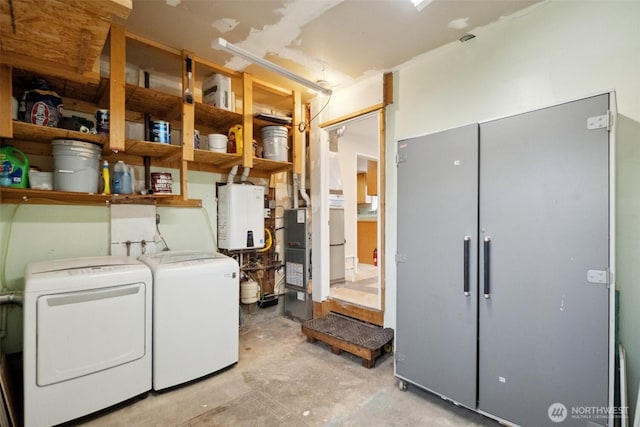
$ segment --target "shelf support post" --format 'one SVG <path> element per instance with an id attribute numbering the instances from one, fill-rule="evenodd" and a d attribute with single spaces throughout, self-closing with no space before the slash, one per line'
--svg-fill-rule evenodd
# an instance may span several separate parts
<path id="1" fill-rule="evenodd" d="M 251 168 L 253 168 L 253 148 L 252 146 L 253 136 L 253 83 L 251 74 L 247 73 L 243 73 L 243 142 L 242 165 Z"/>
<path id="2" fill-rule="evenodd" d="M 12 104 L 12 68 L 9 66 L 4 64 L 0 64 L 0 93 L 4 94 L 0 98 L 0 137 L 7 138 L 13 138 Z"/>
<path id="3" fill-rule="evenodd" d="M 188 193 L 188 161 L 183 159 L 180 163 L 180 186 L 181 196 L 184 201 L 189 200 Z"/>
<path id="4" fill-rule="evenodd" d="M 182 152 L 183 160 L 190 161 L 194 161 L 194 130 L 195 108 L 195 103 L 186 103 L 183 96 L 182 109 Z M 182 81 L 183 95 L 187 86 L 188 82 L 186 62 L 188 56 L 191 55 L 193 63 L 193 56 L 191 52 L 182 50 Z M 192 96 L 194 91 L 193 82 L 195 82 L 195 67 L 192 66 L 191 90 Z"/>
<path id="5" fill-rule="evenodd" d="M 125 150 L 125 91 L 126 83 L 125 79 L 126 55 L 125 50 L 126 40 L 124 27 L 119 25 L 112 25 L 110 32 L 110 80 L 109 117 L 110 123 L 108 148 L 114 152 Z"/>

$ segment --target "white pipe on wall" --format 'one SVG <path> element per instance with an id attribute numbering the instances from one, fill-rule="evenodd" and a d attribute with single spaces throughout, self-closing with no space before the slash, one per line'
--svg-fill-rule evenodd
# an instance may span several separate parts
<path id="1" fill-rule="evenodd" d="M 240 179 L 241 182 L 246 182 L 249 175 L 250 171 L 251 168 L 247 167 L 244 167 L 243 172 Z"/>
<path id="2" fill-rule="evenodd" d="M 230 171 L 227 178 L 227 184 L 232 184 L 234 180 L 237 173 L 238 167 L 238 165 L 234 165 Z"/>

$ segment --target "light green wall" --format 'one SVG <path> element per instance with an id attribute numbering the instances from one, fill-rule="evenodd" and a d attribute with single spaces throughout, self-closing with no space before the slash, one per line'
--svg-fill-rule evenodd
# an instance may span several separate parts
<path id="1" fill-rule="evenodd" d="M 617 169 L 616 178 L 617 182 L 616 193 L 616 247 L 617 257 L 616 268 L 617 286 L 620 291 L 620 340 L 626 350 L 628 359 L 629 404 L 636 411 L 635 405 L 640 378 L 640 332 L 637 328 L 640 324 L 640 181 L 640 122 L 631 119 L 623 115 L 618 116 L 616 165 Z"/>
<path id="2" fill-rule="evenodd" d="M 3 289 L 22 290 L 25 266 L 32 261 L 88 256 L 109 255 L 110 216 L 109 207 L 43 205 L 14 205 L 0 204 L 0 260 L 7 260 L 0 264 L 0 275 Z M 157 212 L 161 217 L 160 230 L 171 250 L 215 250 L 217 246 L 215 239 L 217 205 L 215 198 L 215 183 L 227 177 L 222 175 L 200 172 L 190 172 L 188 177 L 190 198 L 201 199 L 203 203 L 203 208 L 158 207 Z M 22 350 L 22 309 L 15 306 L 8 306 L 8 335 L 2 342 L 2 349 L 6 354 Z M 264 179 L 251 179 L 255 183 L 261 185 L 268 184 Z"/>

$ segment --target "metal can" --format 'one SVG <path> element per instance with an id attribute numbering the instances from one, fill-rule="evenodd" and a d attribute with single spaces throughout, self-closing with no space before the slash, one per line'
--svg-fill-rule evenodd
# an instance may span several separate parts
<path id="1" fill-rule="evenodd" d="M 149 132 L 150 132 L 149 137 L 150 141 L 169 144 L 171 143 L 170 137 L 171 131 L 170 123 L 166 121 L 152 121 Z"/>
<path id="2" fill-rule="evenodd" d="M 151 188 L 154 194 L 172 194 L 172 177 L 171 173 L 165 172 L 155 172 L 151 174 Z"/>
<path id="3" fill-rule="evenodd" d="M 96 111 L 96 130 L 97 134 L 109 134 L 109 109 L 100 109 Z"/>

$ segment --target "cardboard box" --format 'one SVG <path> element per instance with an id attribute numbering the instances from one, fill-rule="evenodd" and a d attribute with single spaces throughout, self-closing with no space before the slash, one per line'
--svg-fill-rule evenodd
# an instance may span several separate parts
<path id="1" fill-rule="evenodd" d="M 205 79 L 203 83 L 203 102 L 210 105 L 223 109 L 232 111 L 231 88 L 231 81 L 229 77 L 219 74 L 213 74 L 213 75 Z"/>

